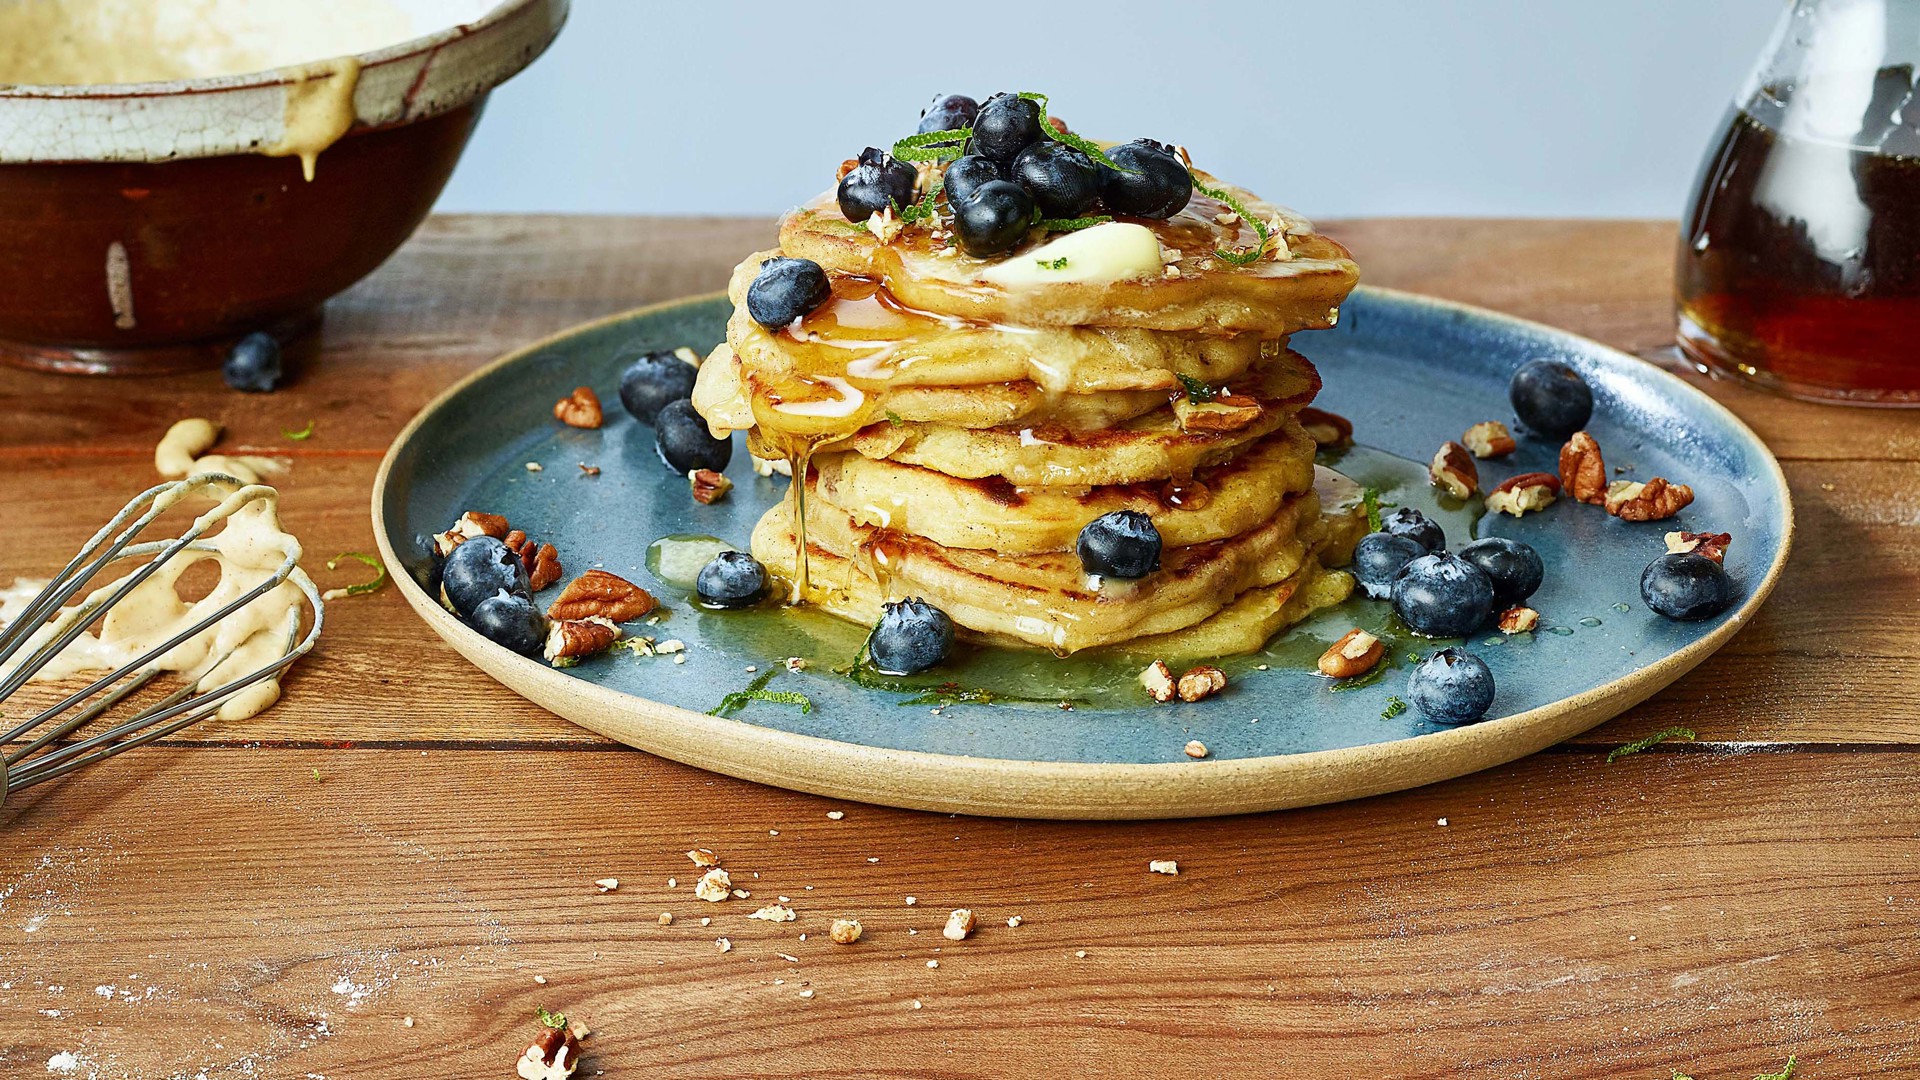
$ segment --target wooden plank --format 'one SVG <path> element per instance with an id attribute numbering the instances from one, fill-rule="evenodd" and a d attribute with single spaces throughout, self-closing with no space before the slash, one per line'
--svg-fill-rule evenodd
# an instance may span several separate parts
<path id="1" fill-rule="evenodd" d="M 1805 1077 L 1908 1077 L 1920 1070 L 1920 942 L 1900 930 L 1920 915 L 1920 871 L 1910 857 L 1920 798 L 1911 754 L 1647 754 L 1606 766 L 1596 757 L 1547 754 L 1458 783 L 1283 816 L 1123 826 L 971 820 L 840 805 L 718 778 L 633 753 L 156 750 L 21 796 L 0 821 L 0 1073 L 38 1076 L 51 1054 L 71 1052 L 100 1076 L 505 1076 L 541 1005 L 568 1010 L 594 1027 L 591 1064 L 614 1075 L 799 1076 L 1128 1075 L 1615 1078 L 1619 1076 L 1751 1077 L 1797 1055 Z M 716 851 L 751 898 L 707 905 L 690 895 L 697 869 L 680 853 L 699 844 Z M 948 909 L 973 908 L 980 928 L 961 944 L 938 935 Z M 827 942 L 828 921 L 860 917 L 867 937 L 852 947 Z M 780 925 L 745 917 L 785 894 L 800 918 Z M 1151 859 L 1177 859 L 1179 876 L 1148 874 Z"/>

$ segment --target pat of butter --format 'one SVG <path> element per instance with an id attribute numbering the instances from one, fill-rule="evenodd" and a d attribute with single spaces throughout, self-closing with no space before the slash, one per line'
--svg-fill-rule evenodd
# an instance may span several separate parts
<path id="1" fill-rule="evenodd" d="M 1031 251 L 1011 257 L 989 268 L 979 275 L 988 282 L 1010 288 L 1059 283 L 1104 284 L 1126 280 L 1157 278 L 1163 273 L 1159 241 L 1149 228 L 1135 223 L 1109 222 L 1063 235 Z"/>

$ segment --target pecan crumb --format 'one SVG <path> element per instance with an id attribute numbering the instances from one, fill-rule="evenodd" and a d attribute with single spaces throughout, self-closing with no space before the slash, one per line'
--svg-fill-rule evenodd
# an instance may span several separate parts
<path id="1" fill-rule="evenodd" d="M 1195 759 L 1205 759 L 1210 752 L 1203 742 L 1196 740 L 1191 740 L 1184 746 L 1184 753 L 1189 757 Z"/>
<path id="2" fill-rule="evenodd" d="M 1717 563 L 1723 563 L 1725 553 L 1733 538 L 1729 533 L 1701 533 L 1676 531 L 1665 534 L 1665 543 L 1669 553 L 1691 553 L 1700 555 Z"/>
<path id="3" fill-rule="evenodd" d="M 829 935 L 832 942 L 839 944 L 851 944 L 857 942 L 863 934 L 863 925 L 856 919 L 837 919 L 832 922 Z"/>
<path id="4" fill-rule="evenodd" d="M 723 474 L 709 469 L 696 469 L 688 473 L 693 499 L 704 505 L 710 505 L 725 497 L 732 487 L 732 481 Z"/>
<path id="5" fill-rule="evenodd" d="M 1518 606 L 1501 611 L 1498 616 L 1498 627 L 1503 634 L 1510 635 L 1530 632 L 1537 628 L 1540 620 L 1539 612 L 1529 607 Z"/>
<path id="6" fill-rule="evenodd" d="M 1472 457 L 1460 443 L 1450 441 L 1443 444 L 1433 457 L 1429 467 L 1430 481 L 1458 499 L 1470 498 L 1478 489 L 1478 473 Z"/>
<path id="7" fill-rule="evenodd" d="M 1556 501 L 1562 485 L 1560 479 L 1552 474 L 1543 472 L 1530 472 L 1520 474 L 1503 481 L 1486 496 L 1485 503 L 1488 510 L 1519 517 L 1530 511 L 1542 510 Z"/>
<path id="8" fill-rule="evenodd" d="M 1507 427 L 1500 421 L 1484 421 L 1473 425 L 1464 432 L 1461 442 L 1478 458 L 1484 459 L 1504 456 L 1517 450 L 1517 444 Z"/>
<path id="9" fill-rule="evenodd" d="M 1181 701 L 1194 702 L 1210 697 L 1224 689 L 1227 684 L 1227 677 L 1219 668 L 1209 665 L 1201 665 L 1191 669 L 1179 677 L 1176 689 Z"/>
<path id="10" fill-rule="evenodd" d="M 554 417 L 563 423 L 576 428 L 597 429 L 603 425 L 603 411 L 598 397 L 590 387 L 581 386 L 575 388 L 569 396 L 558 401 L 553 408 Z"/>
<path id="11" fill-rule="evenodd" d="M 1148 867 L 1151 873 L 1176 876 L 1180 873 L 1176 860 L 1151 860 Z"/>
<path id="12" fill-rule="evenodd" d="M 1176 683 L 1170 669 L 1163 660 L 1155 660 L 1137 677 L 1153 701 L 1157 703 L 1166 703 L 1172 701 L 1177 693 Z"/>
<path id="13" fill-rule="evenodd" d="M 973 932 L 975 925 L 975 917 L 972 910 L 963 908 L 952 910 L 942 931 L 942 936 L 949 940 L 957 941 L 964 940 Z"/>

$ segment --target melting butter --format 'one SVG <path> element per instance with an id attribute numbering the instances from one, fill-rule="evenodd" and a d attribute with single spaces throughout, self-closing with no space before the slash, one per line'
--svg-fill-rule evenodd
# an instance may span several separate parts
<path id="1" fill-rule="evenodd" d="M 1130 222 L 1107 222 L 1060 236 L 1028 252 L 1008 258 L 980 272 L 981 279 L 1008 288 L 1038 286 L 1053 283 L 1103 284 L 1160 277 L 1163 264 L 1159 241 L 1151 228 Z"/>

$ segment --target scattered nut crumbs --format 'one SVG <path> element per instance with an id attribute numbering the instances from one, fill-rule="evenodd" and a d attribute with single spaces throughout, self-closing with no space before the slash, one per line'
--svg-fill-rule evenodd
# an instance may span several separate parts
<path id="1" fill-rule="evenodd" d="M 732 944 L 729 938 L 723 936 L 716 939 L 716 945 L 719 952 L 724 953 L 731 951 Z"/>
<path id="2" fill-rule="evenodd" d="M 535 975 L 532 980 L 539 985 L 544 985 L 548 982 L 544 975 Z"/>
<path id="3" fill-rule="evenodd" d="M 955 941 L 963 940 L 971 934 L 975 925 L 974 913 L 969 909 L 954 909 L 950 914 L 942 932 L 943 937 Z"/>
<path id="4" fill-rule="evenodd" d="M 721 868 L 715 867 L 702 876 L 695 887 L 695 894 L 699 899 L 710 902 L 719 902 L 727 899 L 730 894 L 731 881 L 728 872 Z"/>
<path id="5" fill-rule="evenodd" d="M 863 934 L 863 926 L 858 920 L 846 919 L 835 919 L 831 925 L 830 930 L 830 940 L 838 944 L 851 944 L 857 942 Z"/>
<path id="6" fill-rule="evenodd" d="M 776 904 L 763 907 L 748 915 L 748 919 L 756 919 L 773 922 L 793 922 L 797 917 L 796 912 L 789 907 Z"/>
<path id="7" fill-rule="evenodd" d="M 926 966 L 930 969 L 936 969 L 940 966 L 938 959 L 931 959 L 926 962 Z"/>
<path id="8" fill-rule="evenodd" d="M 700 848 L 690 850 L 686 852 L 687 857 L 698 867 L 713 867 L 718 865 L 717 857 L 714 852 L 709 849 Z"/>
<path id="9" fill-rule="evenodd" d="M 1529 607 L 1519 606 L 1500 612 L 1498 616 L 1498 628 L 1503 634 L 1510 635 L 1530 632 L 1537 628 L 1540 620 L 1539 612 Z"/>
<path id="10" fill-rule="evenodd" d="M 775 953 L 776 957 L 791 964 L 796 964 L 799 962 L 797 957 L 786 953 Z"/>
<path id="11" fill-rule="evenodd" d="M 914 1010 L 918 1010 L 922 1008 L 922 1001 L 915 999 L 910 1002 L 910 1008 Z"/>
<path id="12" fill-rule="evenodd" d="M 1186 756 L 1196 759 L 1202 759 L 1207 757 L 1209 752 L 1205 744 L 1198 740 L 1191 740 L 1185 745 L 1184 750 Z"/>
<path id="13" fill-rule="evenodd" d="M 1085 958 L 1088 954 L 1086 950 L 1077 950 L 1075 953 L 1076 958 Z"/>
<path id="14" fill-rule="evenodd" d="M 1449 821 L 1447 817 L 1442 817 L 1437 820 L 1437 826 L 1442 827 L 1446 827 L 1449 825 Z"/>
<path id="15" fill-rule="evenodd" d="M 661 912 L 658 917 L 658 923 L 662 926 L 669 926 L 673 924 L 674 918 L 672 912 Z"/>
<path id="16" fill-rule="evenodd" d="M 1152 700 L 1158 703 L 1166 703 L 1173 700 L 1177 692 L 1175 681 L 1169 667 L 1161 660 L 1155 660 L 1141 672 L 1138 678 Z"/>
<path id="17" fill-rule="evenodd" d="M 602 406 L 596 394 L 590 387 L 579 386 L 569 396 L 558 401 L 553 408 L 555 418 L 566 425 L 579 428 L 596 429 L 602 426 L 603 420 Z"/>
<path id="18" fill-rule="evenodd" d="M 677 878 L 671 877 L 667 879 L 667 887 L 671 889 L 673 888 L 677 888 Z"/>
<path id="19" fill-rule="evenodd" d="M 827 816 L 829 820 L 839 821 L 845 818 L 845 812 L 836 810 L 827 812 Z"/>
<path id="20" fill-rule="evenodd" d="M 594 883 L 602 894 L 614 891 L 619 887 L 619 880 L 616 878 L 609 877 L 607 878 L 597 879 Z"/>
<path id="21" fill-rule="evenodd" d="M 1212 696 L 1225 689 L 1228 681 L 1224 671 L 1208 664 L 1192 668 L 1180 676 L 1177 685 L 1178 695 L 1183 702 L 1196 702 Z"/>
<path id="22" fill-rule="evenodd" d="M 415 1019 L 410 1015 L 403 1017 L 403 1025 L 408 1028 L 411 1028 L 415 1026 Z"/>
<path id="23" fill-rule="evenodd" d="M 815 995 L 815 991 L 810 988 L 799 992 L 798 996 L 803 999 L 812 999 Z"/>
<path id="24" fill-rule="evenodd" d="M 1517 444 L 1506 425 L 1498 421 L 1484 421 L 1473 425 L 1464 432 L 1461 442 L 1478 458 L 1484 459 L 1504 456 L 1517 450 Z"/>
<path id="25" fill-rule="evenodd" d="M 583 477 L 597 477 L 601 475 L 601 470 L 599 466 L 580 463 L 578 466 Z"/>
<path id="26" fill-rule="evenodd" d="M 804 670 L 808 667 L 808 661 L 804 658 L 797 656 L 789 656 L 783 661 L 784 665 L 789 672 L 796 672 Z"/>
<path id="27" fill-rule="evenodd" d="M 907 906 L 913 906 L 917 904 L 917 897 L 911 895 L 904 897 L 904 901 Z"/>
<path id="28" fill-rule="evenodd" d="M 1023 918 L 1018 915 L 1008 917 L 1007 924 L 1010 928 L 1016 928 L 1023 924 Z"/>
<path id="29" fill-rule="evenodd" d="M 525 471 L 532 473 L 538 473 L 543 471 L 543 467 L 539 462 L 530 461 L 525 463 Z"/>
<path id="30" fill-rule="evenodd" d="M 1151 873 L 1176 876 L 1180 873 L 1176 860 L 1151 860 L 1148 867 Z"/>

